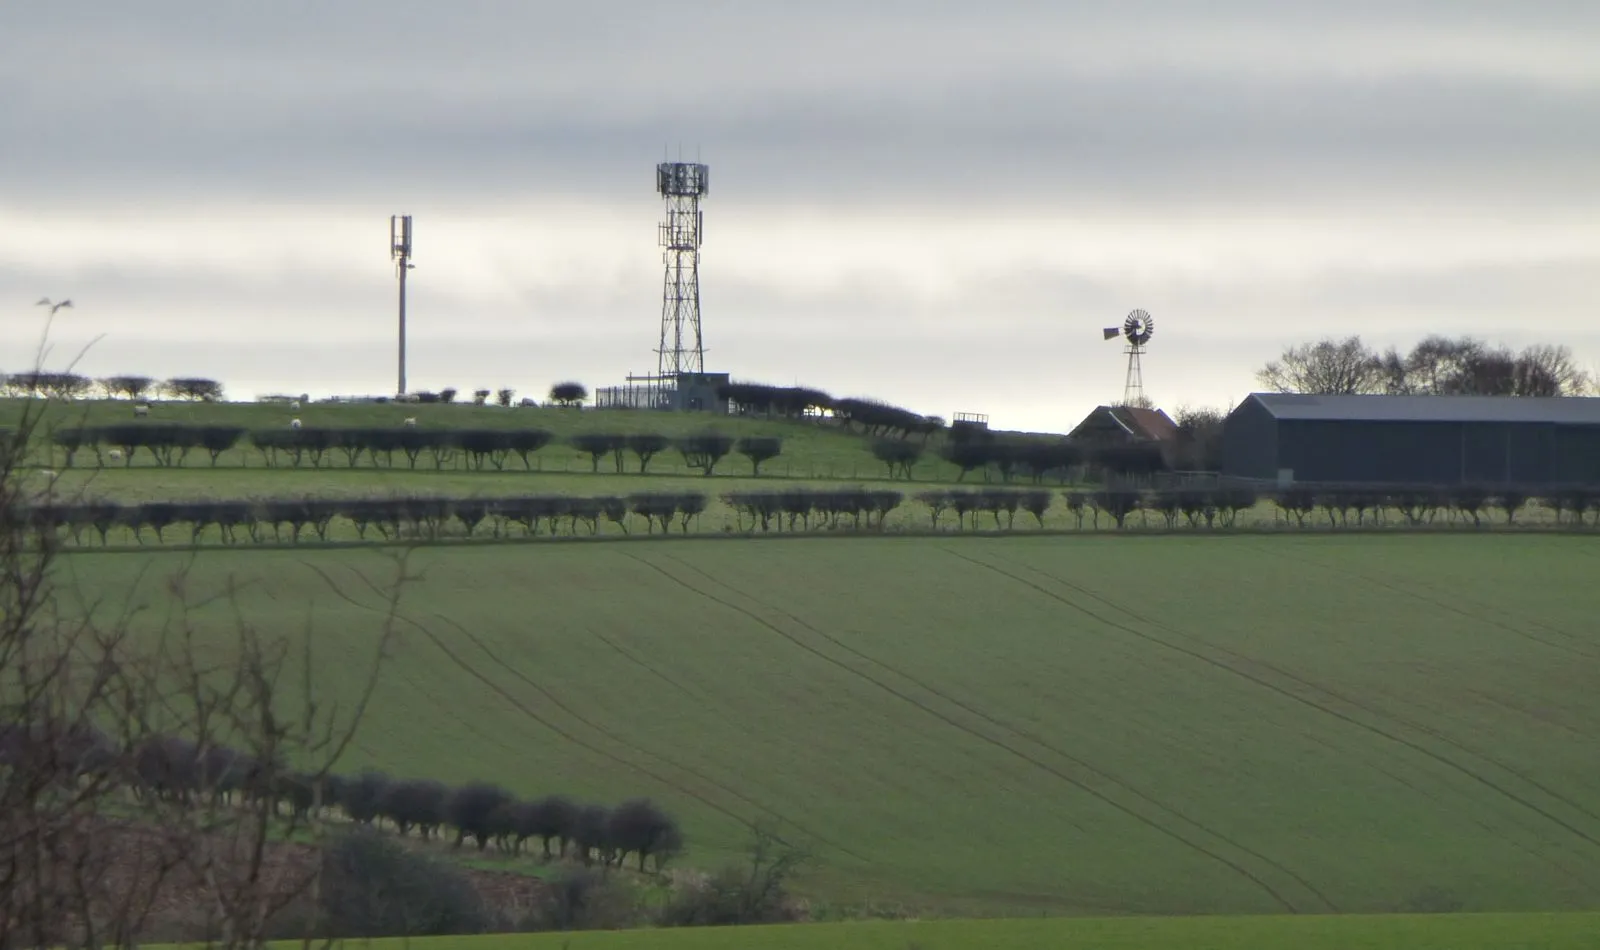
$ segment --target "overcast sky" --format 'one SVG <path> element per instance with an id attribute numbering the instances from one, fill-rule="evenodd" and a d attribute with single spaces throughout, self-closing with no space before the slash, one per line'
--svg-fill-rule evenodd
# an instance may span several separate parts
<path id="1" fill-rule="evenodd" d="M 1511 344 L 1568 342 L 1587 366 L 1600 368 L 1600 9 L 1595 2 L 944 2 L 934 0 L 619 2 L 15 0 L 0 6 L 0 368 L 25 363 L 43 322 L 39 296 L 73 298 L 54 330 L 56 364 L 96 337 L 81 371 L 216 376 L 238 397 L 264 392 L 385 393 L 394 391 L 394 272 L 386 251 L 389 214 L 415 214 L 410 373 L 412 388 L 511 386 L 537 397 L 561 377 L 603 386 L 654 368 L 662 289 L 653 165 L 667 155 L 711 165 L 701 277 L 708 370 L 889 400 L 926 413 L 988 412 L 997 426 L 1064 432 L 1092 406 L 1121 396 L 1124 358 L 1099 332 L 1137 306 L 1156 317 L 1144 378 L 1158 405 L 1226 405 L 1252 390 L 1254 369 L 1293 341 L 1346 333 L 1403 345 L 1428 332 L 1468 333 Z"/>

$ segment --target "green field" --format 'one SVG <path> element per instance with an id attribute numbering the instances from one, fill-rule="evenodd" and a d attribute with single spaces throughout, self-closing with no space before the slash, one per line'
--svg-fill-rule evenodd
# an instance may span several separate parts
<path id="1" fill-rule="evenodd" d="M 426 577 L 407 597 L 408 622 L 349 765 L 450 781 L 490 778 L 526 795 L 557 791 L 608 801 L 648 793 L 684 818 L 694 865 L 717 864 L 738 850 L 744 819 L 766 818 L 814 842 L 820 859 L 800 890 L 822 908 L 895 903 L 928 914 L 1230 914 L 1573 910 L 1600 907 L 1600 701 L 1599 550 L 1588 536 L 1397 536 L 916 538 L 422 549 L 415 556 Z M 262 629 L 292 631 L 311 623 L 325 696 L 351 689 L 377 625 L 377 599 L 355 576 L 383 577 L 386 562 L 374 551 L 211 551 L 195 562 L 187 590 L 198 599 L 239 577 L 242 616 Z M 62 580 L 116 601 L 155 603 L 183 554 L 79 554 L 61 560 Z M 210 604 L 193 616 L 222 635 L 234 623 L 226 605 Z"/>
<path id="2" fill-rule="evenodd" d="M 1123 919 L 973 920 L 824 924 L 736 928 L 540 934 L 534 935 L 363 941 L 360 945 L 383 949 L 445 950 L 692 950 L 1062 950 L 1416 950 L 1590 950 L 1600 934 L 1600 914 L 1468 915 Z"/>
<path id="3" fill-rule="evenodd" d="M 827 422 L 800 422 L 629 410 L 584 410 L 458 405 L 307 403 L 297 410 L 277 404 L 154 402 L 147 422 L 242 426 L 250 429 L 287 428 L 294 417 L 308 427 L 353 428 L 398 426 L 411 417 L 423 428 L 532 428 L 550 431 L 557 441 L 534 455 L 540 472 L 583 473 L 591 470 L 590 458 L 560 441 L 579 432 L 635 433 L 652 431 L 675 437 L 712 426 L 733 436 L 781 436 L 785 441 L 782 455 L 762 468 L 773 477 L 853 480 L 886 476 L 886 468 L 870 454 L 867 440 Z M 134 421 L 130 403 L 118 399 L 48 403 L 43 414 L 44 427 L 97 426 Z M 220 456 L 218 466 L 225 480 L 228 470 L 264 468 L 263 456 L 246 442 Z M 920 481 L 953 481 L 958 470 L 929 451 L 912 472 Z M 650 463 L 651 474 L 693 474 L 676 452 L 668 451 Z M 28 401 L 0 398 L 0 426 L 14 425 Z M 743 457 L 731 456 L 718 465 L 717 474 L 750 475 L 750 465 Z M 191 455 L 184 467 L 211 470 L 210 461 L 202 451 Z M 138 452 L 133 468 L 156 467 L 150 455 Z M 336 451 L 322 462 L 327 469 L 345 468 Z M 419 462 L 419 474 L 425 475 L 434 467 L 430 459 Z M 80 455 L 80 465 L 93 464 L 92 450 Z M 60 465 L 64 459 L 58 450 L 51 464 Z M 375 474 L 369 466 L 355 471 Z"/>

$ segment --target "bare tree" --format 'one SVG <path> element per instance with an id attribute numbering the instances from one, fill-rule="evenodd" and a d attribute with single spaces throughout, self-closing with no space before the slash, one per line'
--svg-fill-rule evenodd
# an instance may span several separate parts
<path id="1" fill-rule="evenodd" d="M 1257 377 L 1261 384 L 1277 392 L 1340 395 L 1382 392 L 1384 388 L 1383 359 L 1364 345 L 1358 335 L 1340 340 L 1330 339 L 1288 347 L 1278 359 L 1268 363 L 1258 372 Z"/>
<path id="2" fill-rule="evenodd" d="M 54 567 L 62 542 L 58 525 L 37 515 L 57 501 L 53 482 L 35 492 L 22 476 L 35 457 L 35 434 L 44 404 L 23 405 L 19 424 L 0 441 L 0 715 L 0 946 L 130 946 L 172 927 L 170 893 L 185 893 L 194 929 L 165 936 L 233 947 L 259 947 L 277 915 L 317 887 L 317 863 L 296 861 L 286 841 L 323 838 L 321 814 L 331 771 L 361 720 L 398 621 L 400 593 L 410 581 L 404 552 L 395 557 L 399 574 L 391 587 L 370 584 L 387 599 L 364 688 L 341 704 L 318 701 L 309 631 L 260 632 L 243 619 L 234 582 L 204 597 L 191 593 L 192 563 L 163 581 L 169 608 L 150 621 L 102 590 L 92 596 L 63 583 Z M 225 632 L 197 604 L 231 601 L 235 620 Z"/>

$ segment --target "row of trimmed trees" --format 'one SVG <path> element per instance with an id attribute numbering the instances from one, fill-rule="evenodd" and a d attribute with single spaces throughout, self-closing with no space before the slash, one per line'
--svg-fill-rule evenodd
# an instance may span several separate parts
<path id="1" fill-rule="evenodd" d="M 192 453 L 206 458 L 216 467 L 222 454 L 249 442 L 268 467 L 360 466 L 364 463 L 393 468 L 399 463 L 413 469 L 426 456 L 436 470 L 449 466 L 503 471 L 514 457 L 525 470 L 533 470 L 533 455 L 556 441 L 550 432 L 540 429 L 426 429 L 412 426 L 336 428 L 309 427 L 248 430 L 238 426 L 135 422 L 99 426 L 59 427 L 52 432 L 51 441 L 63 454 L 65 467 L 75 467 L 81 453 L 92 451 L 97 467 L 116 462 L 130 467 L 138 457 L 148 457 L 161 467 L 182 466 Z M 763 464 L 783 453 L 783 439 L 775 436 L 732 436 L 710 430 L 673 438 L 657 433 L 624 434 L 593 432 L 572 435 L 562 443 L 590 457 L 594 472 L 609 458 L 619 474 L 634 465 L 644 474 L 654 459 L 668 451 L 680 452 L 686 466 L 709 476 L 732 453 L 748 459 L 757 476 Z"/>
<path id="2" fill-rule="evenodd" d="M 112 398 L 139 400 L 157 396 L 175 400 L 216 402 L 223 398 L 223 385 L 215 380 L 197 377 L 176 377 L 162 380 L 142 375 L 116 375 L 97 379 L 69 372 L 36 371 L 10 374 L 4 378 L 3 389 L 6 395 L 20 398 L 79 399 L 96 395 Z"/>
<path id="3" fill-rule="evenodd" d="M 683 850 L 684 842 L 678 822 L 648 799 L 630 799 L 613 808 L 578 802 L 562 794 L 523 800 L 493 783 L 471 782 L 454 789 L 432 780 L 396 780 L 381 772 L 369 771 L 340 781 L 333 797 L 346 813 L 355 822 L 382 827 L 385 821 L 401 836 L 414 832 L 424 840 L 439 836 L 446 829 L 454 831 L 456 848 L 471 840 L 481 852 L 491 846 L 505 854 L 520 854 L 537 841 L 544 859 L 575 857 L 586 865 L 620 866 L 630 854 L 637 858 L 639 871 L 645 871 L 647 860 L 654 860 L 658 869 Z"/>
<path id="4" fill-rule="evenodd" d="M 684 534 L 707 507 L 707 495 L 697 492 L 650 492 L 621 496 L 568 497 L 554 494 L 496 498 L 404 497 L 377 498 L 162 501 L 127 504 L 104 500 L 34 506 L 24 512 L 36 533 L 82 544 L 84 534 L 92 532 L 106 545 L 113 529 L 130 529 L 140 544 L 147 529 L 155 534 L 158 543 L 166 542 L 168 531 L 185 529 L 192 544 L 214 527 L 223 543 L 300 541 L 309 535 L 325 542 L 336 518 L 351 523 L 361 540 L 436 540 L 448 537 L 512 537 L 520 527 L 522 536 L 598 534 L 602 522 L 608 522 L 631 534 L 630 518 L 643 518 L 648 533 L 669 533 L 675 525 Z"/>
<path id="5" fill-rule="evenodd" d="M 520 855 L 532 840 L 541 844 L 544 859 L 574 857 L 586 864 L 618 866 L 631 854 L 637 857 L 641 872 L 650 858 L 660 866 L 683 850 L 683 836 L 676 820 L 648 799 L 636 797 L 613 808 L 577 802 L 559 794 L 526 801 L 491 783 L 472 782 L 456 787 L 432 780 L 398 780 L 371 770 L 352 776 L 301 771 L 221 745 L 201 745 L 178 735 L 154 735 L 125 747 L 94 726 L 81 725 L 65 731 L 18 724 L 0 724 L 0 768 L 29 769 L 54 776 L 64 791 L 90 780 L 120 786 L 139 799 L 149 798 L 188 807 L 203 799 L 216 803 L 259 801 L 298 818 L 336 808 L 353 822 L 432 839 L 452 832 L 457 849 L 471 840 L 481 852 L 492 844 L 501 852 Z"/>
<path id="6" fill-rule="evenodd" d="M 901 492 L 857 488 L 819 489 L 790 488 L 785 490 L 754 492 L 733 492 L 723 495 L 723 501 L 735 512 L 737 529 L 769 531 L 821 529 L 883 530 L 886 517 L 903 503 L 904 497 Z"/>
<path id="7" fill-rule="evenodd" d="M 1529 492 L 1469 485 L 1452 487 L 1400 487 L 1386 490 L 1295 488 L 1262 495 L 1250 488 L 1188 489 L 1153 491 L 1113 486 L 1097 491 L 1065 491 L 1065 504 L 1081 529 L 1087 516 L 1097 528 L 1102 514 L 1119 530 L 1137 513 L 1144 525 L 1153 521 L 1169 529 L 1185 524 L 1191 527 L 1234 527 L 1240 513 L 1253 509 L 1263 500 L 1270 501 L 1283 521 L 1302 528 L 1325 524 L 1334 528 L 1395 525 L 1419 527 L 1445 522 L 1481 526 L 1492 520 L 1515 526 L 1518 516 L 1534 501 L 1550 512 L 1555 523 L 1576 526 L 1600 526 L 1600 487 L 1550 491 L 1537 495 Z"/>
<path id="8" fill-rule="evenodd" d="M 1296 488 L 1276 493 L 1271 498 L 1285 518 L 1302 527 L 1326 521 L 1330 527 L 1394 524 L 1413 526 L 1435 524 L 1441 520 L 1482 525 L 1488 521 L 1502 521 L 1511 526 L 1532 502 L 1549 511 L 1557 524 L 1590 525 L 1589 512 L 1595 515 L 1593 523 L 1600 527 L 1600 486 L 1547 490 L 1540 493 L 1484 486 L 1466 485 L 1442 488 L 1424 486 L 1381 491 Z"/>
<path id="9" fill-rule="evenodd" d="M 162 501 L 128 504 L 104 501 L 38 506 L 24 511 L 35 532 L 81 545 L 87 534 L 108 545 L 112 530 L 127 529 L 143 544 L 148 530 L 163 544 L 174 530 L 194 544 L 213 529 L 224 544 L 327 540 L 336 519 L 350 524 L 359 538 L 385 541 L 597 535 L 605 522 L 630 535 L 642 519 L 647 534 L 688 533 L 708 508 L 708 495 L 700 492 L 647 492 L 624 496 L 408 497 L 329 499 Z M 1263 495 L 1247 488 L 1145 490 L 1113 484 L 1096 491 L 1061 491 L 1065 507 L 1081 530 L 1087 518 L 1097 529 L 1103 517 L 1119 529 L 1135 514 L 1145 523 L 1233 528 L 1239 514 L 1270 500 L 1283 520 L 1299 526 L 1428 525 L 1443 519 L 1480 525 L 1493 519 L 1516 525 L 1517 515 L 1535 500 L 1559 522 L 1575 526 L 1600 525 L 1600 488 L 1577 488 L 1541 494 L 1474 487 L 1364 491 L 1295 489 Z M 770 491 L 729 492 L 720 497 L 735 517 L 724 531 L 885 530 L 888 516 L 903 506 L 906 496 L 896 491 L 851 487 L 809 489 L 793 487 Z M 998 529 L 1012 529 L 1020 512 L 1043 528 L 1057 493 L 1043 488 L 997 488 L 939 489 L 917 493 L 935 531 L 952 514 L 959 529 L 979 529 L 983 515 Z"/>
<path id="10" fill-rule="evenodd" d="M 1064 484 L 1077 472 L 1089 467 L 1110 476 L 1145 476 L 1169 469 L 1169 462 L 1159 446 L 1147 442 L 1091 448 L 1065 439 L 1002 439 L 982 430 L 968 430 L 969 435 L 958 437 L 954 428 L 950 439 L 938 448 L 938 457 L 958 468 L 958 482 L 977 472 L 987 481 L 992 471 L 1006 484 L 1022 478 L 1040 485 L 1049 477 Z M 914 466 L 926 455 L 926 448 L 917 442 L 882 438 L 873 440 L 869 449 L 876 459 L 885 465 L 889 479 L 911 479 Z"/>

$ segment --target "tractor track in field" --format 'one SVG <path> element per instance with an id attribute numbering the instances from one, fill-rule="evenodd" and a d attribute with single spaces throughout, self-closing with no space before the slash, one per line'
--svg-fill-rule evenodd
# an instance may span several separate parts
<path id="1" fill-rule="evenodd" d="M 395 612 L 394 619 L 416 629 L 460 669 L 483 684 L 517 710 L 572 744 L 655 780 L 696 800 L 738 824 L 749 827 L 750 821 L 693 788 L 583 739 L 538 713 L 455 653 L 427 624 Z M 865 856 L 831 842 L 766 807 L 753 802 L 741 794 L 682 766 L 677 767 L 739 800 L 743 801 L 865 864 L 871 863 Z M 307 564 L 309 569 L 321 576 L 335 594 L 353 606 L 386 615 L 387 611 L 359 602 L 342 590 L 320 568 Z M 658 759 L 660 755 L 612 736 L 609 732 L 574 714 L 574 719 L 627 747 Z M 442 617 L 482 648 L 482 644 L 459 624 Z M 530 686 L 549 696 L 547 691 L 523 677 Z M 567 708 L 551 697 L 562 709 Z"/>
<path id="2" fill-rule="evenodd" d="M 1386 719 L 1426 735 L 1443 744 L 1498 768 L 1589 819 L 1600 823 L 1600 815 L 1491 755 L 1460 742 L 1437 729 L 1401 715 L 1383 712 L 1323 685 L 1313 682 L 1265 661 L 1256 660 L 1158 621 L 1143 616 L 1104 597 L 1048 573 L 1029 567 L 1033 571 L 1078 591 L 1150 626 L 1170 632 L 1221 651 L 1245 661 L 1256 663 L 1285 678 L 1336 699 L 1379 719 Z M 1313 566 L 1343 573 L 1404 595 L 1417 596 L 1412 591 L 1345 569 L 1301 557 L 1302 561 Z M 1483 619 L 1492 626 L 1519 636 L 1526 634 L 1502 623 L 1473 615 L 1448 604 L 1421 597 L 1421 601 L 1476 619 Z M 1546 643 L 1538 638 L 1530 638 L 1537 642 Z"/>
<path id="3" fill-rule="evenodd" d="M 655 759 L 681 771 L 740 802 L 794 827 L 810 837 L 865 863 L 870 863 L 866 857 L 823 837 L 772 809 L 752 799 L 735 789 L 691 767 L 671 760 L 661 754 L 632 742 L 587 718 L 563 702 L 547 689 L 509 664 L 461 624 L 441 614 L 434 615 L 448 624 L 472 642 L 489 660 L 543 696 L 577 722 L 628 749 Z M 748 821 L 723 808 L 724 813 L 747 825 Z M 690 792 L 704 802 L 710 803 L 703 796 Z M 688 791 L 680 786 L 680 791 Z"/>
<path id="4" fill-rule="evenodd" d="M 590 629 L 589 632 L 602 643 L 644 671 L 658 678 L 696 703 L 703 704 L 708 700 L 704 695 L 698 695 L 688 688 L 638 657 L 596 630 Z"/>
<path id="5" fill-rule="evenodd" d="M 1263 863 L 1299 884 L 1335 912 L 1339 912 L 1338 906 L 1312 883 L 1287 866 L 1211 828 L 1100 767 L 1055 745 L 1034 733 L 1006 722 L 907 672 L 858 650 L 838 638 L 819 629 L 802 618 L 751 595 L 743 594 L 747 599 L 827 641 L 845 652 L 907 681 L 935 697 L 960 709 L 1003 732 L 1032 743 L 1106 782 L 1118 787 L 1140 800 L 1185 824 Z M 737 590 L 709 573 L 678 557 L 666 555 L 672 560 L 712 582 L 731 590 Z"/>
<path id="6" fill-rule="evenodd" d="M 1600 660 L 1600 653 L 1582 649 L 1572 645 L 1544 639 L 1501 620 L 1468 610 L 1442 599 L 1425 595 L 1416 589 L 1400 586 L 1341 566 L 1328 564 L 1301 555 L 1297 558 L 1305 563 L 1330 572 L 1339 573 L 1415 600 L 1478 623 L 1486 624 L 1502 631 L 1584 659 Z M 1560 636 L 1586 643 L 1581 637 L 1535 622 L 1534 625 Z M 1483 610 L 1493 609 L 1485 605 L 1477 604 Z"/>
<path id="7" fill-rule="evenodd" d="M 1055 777 L 1152 830 L 1230 869 L 1259 888 L 1291 913 L 1300 913 L 1299 909 L 1275 888 L 1248 868 L 1217 852 L 1144 815 L 1067 773 L 1015 747 L 975 729 L 882 681 L 804 642 L 755 612 L 693 585 L 657 564 L 629 552 L 623 554 L 658 573 L 680 587 L 748 618 L 804 651 L 845 672 L 864 680 L 981 742 L 1002 750 Z"/>
<path id="8" fill-rule="evenodd" d="M 1379 761 L 1370 759 L 1358 751 L 1336 745 L 1328 739 L 1308 732 L 1303 734 L 1304 739 L 1360 761 L 1363 766 L 1381 774 L 1437 806 L 1448 808 L 1442 796 L 1432 789 L 1409 780 Z M 1504 831 L 1495 828 L 1483 820 L 1462 813 L 1461 817 L 1470 822 L 1493 838 L 1498 838 L 1522 853 L 1549 866 L 1564 875 L 1573 882 L 1584 883 L 1585 878 L 1548 854 L 1530 847 Z"/>
<path id="9" fill-rule="evenodd" d="M 1197 650 L 1173 643 L 1097 613 L 1071 599 L 991 563 L 944 548 L 953 556 L 1006 577 L 1114 629 L 1188 656 L 1351 725 L 1406 747 L 1456 771 L 1550 822 L 1591 845 L 1600 848 L 1600 839 L 1494 780 L 1416 741 L 1359 719 Z M 1139 615 L 1109 600 L 1053 575 L 1030 568 L 1025 568 L 1150 626 L 1163 629 L 1251 663 L 1256 663 L 1291 681 L 1345 703 L 1372 716 L 1424 731 L 1466 753 L 1496 766 L 1590 818 L 1595 816 L 1560 795 L 1552 793 L 1516 771 L 1428 729 L 1376 711 L 1339 694 L 1266 663 L 1255 660 Z"/>

